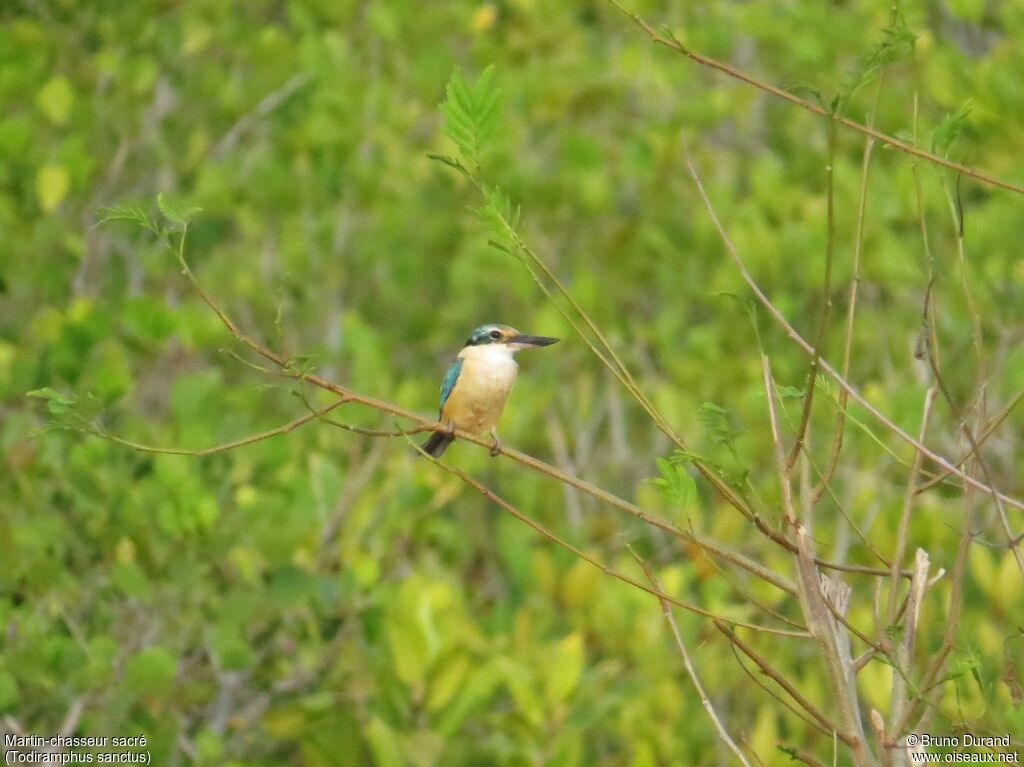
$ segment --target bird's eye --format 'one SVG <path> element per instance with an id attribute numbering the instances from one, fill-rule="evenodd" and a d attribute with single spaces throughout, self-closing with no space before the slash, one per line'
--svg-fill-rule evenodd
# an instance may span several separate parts
<path id="1" fill-rule="evenodd" d="M 500 332 L 496 330 L 492 330 L 489 335 L 492 339 L 497 340 L 501 338 L 501 334 Z"/>

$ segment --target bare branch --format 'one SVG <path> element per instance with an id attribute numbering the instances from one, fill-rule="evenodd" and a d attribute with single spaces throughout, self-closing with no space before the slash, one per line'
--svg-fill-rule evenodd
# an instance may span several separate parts
<path id="1" fill-rule="evenodd" d="M 881 412 L 827 362 L 823 357 L 820 361 L 821 368 L 859 404 L 892 433 L 903 441 L 919 450 L 931 460 L 968 485 L 998 499 L 1008 506 L 1024 510 L 1024 501 L 1015 499 L 980 481 L 955 466 L 947 459 L 928 448 L 906 432 Z M 724 229 L 707 194 L 697 170 L 684 146 L 687 167 L 724 246 L 743 278 L 758 300 L 777 324 L 783 329 L 787 336 L 807 353 L 813 355 L 815 350 L 792 326 L 753 279 Z"/>
<path id="2" fill-rule="evenodd" d="M 823 731 L 830 734 L 836 733 L 840 740 L 850 746 L 850 741 L 844 733 L 840 732 L 837 728 L 819 708 L 809 701 L 780 673 L 776 670 L 750 646 L 737 636 L 727 623 L 720 621 L 715 621 L 716 628 L 728 638 L 734 647 L 738 649 L 758 666 L 762 673 L 769 677 L 777 684 L 805 711 L 813 718 Z"/>
<path id="3" fill-rule="evenodd" d="M 281 85 L 258 102 L 254 107 L 239 118 L 211 150 L 210 157 L 214 160 L 218 160 L 225 154 L 233 149 L 241 135 L 247 131 L 286 102 L 292 95 L 306 85 L 312 78 L 312 74 L 308 72 L 301 72 L 292 76 Z"/>
<path id="4" fill-rule="evenodd" d="M 597 568 L 607 575 L 655 596 L 660 599 L 699 615 L 719 621 L 726 621 L 736 626 L 756 631 L 782 636 L 801 638 L 809 638 L 806 632 L 772 628 L 734 620 L 718 615 L 696 605 L 675 598 L 611 568 L 572 544 L 561 538 L 459 468 L 436 459 L 410 441 L 420 454 L 449 473 L 453 474 L 482 494 L 489 500 L 502 508 L 546 538 Z"/>
<path id="5" fill-rule="evenodd" d="M 902 152 L 963 174 L 986 184 L 1003 188 L 1024 195 L 1024 187 L 939 156 L 838 114 L 834 114 L 818 105 L 800 98 L 791 92 L 764 82 L 741 70 L 684 47 L 676 40 L 660 34 L 638 15 L 626 9 L 615 0 L 608 1 L 635 22 L 655 43 L 666 47 L 706 67 L 717 70 L 774 96 L 794 104 L 807 111 L 826 118 L 882 142 L 887 146 Z"/>
<path id="6" fill-rule="evenodd" d="M 922 454 L 919 449 L 915 454 L 913 464 L 909 476 L 896 537 L 894 552 L 891 561 L 893 577 L 890 583 L 888 606 L 888 613 L 890 625 L 894 623 L 896 618 L 895 614 L 899 588 L 899 580 L 894 576 L 899 570 L 906 548 L 907 538 L 914 499 L 915 495 L 914 490 L 922 461 Z M 936 394 L 936 388 L 933 384 L 927 391 L 924 400 L 920 431 L 918 439 L 922 444 L 926 437 L 928 423 Z"/>
<path id="7" fill-rule="evenodd" d="M 707 712 L 720 738 L 745 767 L 750 767 L 749 762 L 728 733 L 717 714 L 701 683 L 698 675 L 693 665 L 672 612 L 670 604 L 666 600 L 660 599 L 663 614 L 669 624 L 687 672 L 698 693 L 702 705 Z M 655 574 L 647 564 L 633 549 L 629 547 L 631 553 L 642 568 L 653 588 L 659 591 L 663 590 Z"/>
<path id="8" fill-rule="evenodd" d="M 296 419 L 280 427 L 221 444 L 199 449 L 169 448 L 142 444 L 115 435 L 96 424 L 96 436 L 141 452 L 201 457 L 223 452 L 288 433 L 309 422 L 318 419 L 347 401 L 344 396 L 326 407 Z"/>
<path id="9" fill-rule="evenodd" d="M 976 438 L 976 442 L 979 447 L 985 443 L 988 439 L 1024 398 L 1024 388 L 1013 396 L 999 413 L 993 418 Z M 943 482 L 953 474 L 949 471 L 944 471 L 933 476 L 915 489 L 915 494 L 920 494 Z M 954 463 L 958 466 L 963 465 L 974 455 L 974 451 L 971 447 Z"/>

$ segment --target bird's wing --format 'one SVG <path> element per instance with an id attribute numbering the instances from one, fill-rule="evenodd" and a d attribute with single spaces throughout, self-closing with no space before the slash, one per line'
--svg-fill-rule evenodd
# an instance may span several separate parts
<path id="1" fill-rule="evenodd" d="M 448 370 L 441 386 L 440 393 L 440 408 L 443 408 L 456 383 L 463 365 L 463 359 L 460 357 L 454 360 Z"/>

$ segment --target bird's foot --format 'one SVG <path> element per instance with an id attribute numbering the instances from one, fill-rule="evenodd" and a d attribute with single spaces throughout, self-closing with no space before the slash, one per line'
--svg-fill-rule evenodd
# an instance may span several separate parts
<path id="1" fill-rule="evenodd" d="M 447 432 L 448 436 L 454 437 L 456 426 L 454 420 L 447 421 Z"/>
<path id="2" fill-rule="evenodd" d="M 491 429 L 491 435 L 494 440 L 489 451 L 491 457 L 497 457 L 502 452 L 502 443 L 495 430 Z"/>

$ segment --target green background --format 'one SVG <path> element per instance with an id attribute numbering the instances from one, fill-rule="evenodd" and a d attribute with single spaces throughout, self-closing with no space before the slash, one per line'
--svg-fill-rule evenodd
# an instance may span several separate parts
<path id="1" fill-rule="evenodd" d="M 439 110 L 453 68 L 472 80 L 491 63 L 504 101 L 498 130 L 480 173 L 522 207 L 521 233 L 606 333 L 648 395 L 695 449 L 753 486 L 775 524 L 778 507 L 757 342 L 742 281 L 724 252 L 683 164 L 681 128 L 732 239 L 757 280 L 805 337 L 817 332 L 826 239 L 827 122 L 653 44 L 607 3 L 528 0 L 501 2 L 5 2 L 0 11 L 0 709 L 29 732 L 51 736 L 76 704 L 80 735 L 147 735 L 155 765 L 711 765 L 729 761 L 684 673 L 657 602 L 559 549 L 396 440 L 374 439 L 312 423 L 288 435 L 206 458 L 145 454 L 70 430 L 32 434 L 49 422 L 45 404 L 25 394 L 44 386 L 73 395 L 113 433 L 145 444 L 199 448 L 278 426 L 304 413 L 287 380 L 250 369 L 228 352 L 242 353 L 152 234 L 124 222 L 96 225 L 100 208 L 132 203 L 156 215 L 155 195 L 200 208 L 186 250 L 198 277 L 247 332 L 351 388 L 432 415 L 445 366 L 474 326 L 493 321 L 566 340 L 527 355 L 500 430 L 506 444 L 527 451 L 791 574 L 791 563 L 699 480 L 695 498 L 667 497 L 648 481 L 671 448 L 511 256 L 488 246 L 475 189 L 428 153 L 454 153 Z M 953 175 L 918 163 L 904 154 L 876 145 L 872 162 L 850 380 L 904 429 L 916 434 L 928 372 L 912 357 L 931 268 L 941 357 L 952 396 L 975 416 L 982 380 L 990 416 L 1024 386 L 1021 196 L 961 179 L 967 277 L 982 322 L 984 366 L 977 365 L 947 189 L 957 189 Z M 916 50 L 885 69 L 876 124 L 913 142 L 929 149 L 945 116 L 971 108 L 949 156 L 1010 180 L 1024 181 L 1024 5 L 1010 1 L 932 0 L 902 7 Z M 890 25 L 887 2 L 630 2 L 652 24 L 666 23 L 684 44 L 782 85 L 810 84 L 829 102 Z M 624 515 L 474 446 L 456 443 L 445 455 L 579 547 L 636 576 L 628 542 L 651 562 L 668 592 L 735 619 L 764 620 L 744 591 L 795 617 L 796 605 Z M 1022 650 L 1021 578 L 1007 550 L 977 545 L 970 552 L 962 629 L 932 732 L 1024 733 L 1024 716 L 1003 679 Z M 788 761 L 776 744 L 804 748 L 831 764 L 831 744 L 756 687 L 705 619 L 676 615 L 710 696 L 732 732 L 770 765 Z M 852 422 L 833 491 L 877 548 L 890 551 L 912 453 L 854 407 L 889 450 Z M 836 252 L 826 356 L 838 364 L 852 259 L 864 137 L 841 128 L 835 158 Z M 950 569 L 964 497 L 950 486 L 920 496 L 908 541 Z M 828 708 L 828 689 L 809 643 L 754 635 L 750 640 L 811 699 Z M 985 448 L 997 486 L 1021 494 L 1023 414 L 1015 410 Z M 826 497 L 815 533 L 824 557 L 877 565 Z M 760 313 L 760 333 L 780 384 L 802 387 L 806 358 Z M 922 616 L 922 648 L 937 650 L 947 610 L 948 579 L 931 593 Z M 951 458 L 965 449 L 948 406 L 938 402 L 928 444 Z M 835 413 L 835 385 L 818 396 L 811 446 L 824 463 Z M 858 678 L 864 701 L 885 713 L 891 668 L 872 661 Z M 872 580 L 853 575 L 852 621 L 871 632 Z M 735 455 L 699 415 L 705 401 L 727 408 Z M 392 418 L 348 404 L 333 414 L 345 422 L 389 430 Z M 879 79 L 853 93 L 845 113 L 865 122 Z M 981 539 L 1004 542 L 989 504 L 977 501 Z"/>

